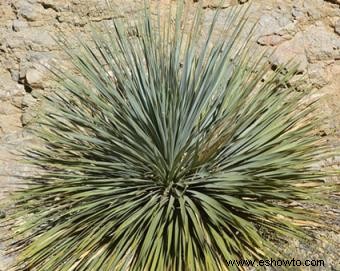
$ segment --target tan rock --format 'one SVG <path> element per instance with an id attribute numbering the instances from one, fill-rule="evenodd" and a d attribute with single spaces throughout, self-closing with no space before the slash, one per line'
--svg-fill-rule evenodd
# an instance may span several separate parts
<path id="1" fill-rule="evenodd" d="M 25 50 L 25 45 L 24 38 L 23 36 L 18 34 L 19 33 L 11 34 L 13 35 L 9 35 L 5 36 L 5 42 L 7 47 L 11 49 L 18 49 Z"/>
<path id="2" fill-rule="evenodd" d="M 9 102 L 0 102 L 0 115 L 7 115 L 7 116 L 15 114 L 20 114 L 21 112 L 21 110 Z"/>
<path id="3" fill-rule="evenodd" d="M 325 1 L 321 0 L 307 0 L 309 1 L 304 1 L 303 5 L 308 16 L 314 19 L 320 19 L 322 16 L 322 10 L 325 6 Z"/>
<path id="4" fill-rule="evenodd" d="M 0 101 L 9 101 L 14 97 L 21 97 L 25 94 L 24 86 L 17 83 L 12 80 L 10 73 L 6 71 L 7 72 L 0 73 Z"/>
<path id="5" fill-rule="evenodd" d="M 321 61 L 325 61 L 340 58 L 340 40 L 338 36 L 333 32 L 328 29 L 324 24 L 322 24 L 315 26 L 313 25 L 306 29 L 304 33 L 306 54 L 310 62 Z"/>
<path id="6" fill-rule="evenodd" d="M 35 109 L 31 108 L 27 108 L 20 117 L 21 117 L 20 119 L 20 123 L 23 125 L 21 126 L 25 126 L 31 123 L 33 119 L 37 116 L 37 111 Z"/>
<path id="7" fill-rule="evenodd" d="M 305 54 L 304 41 L 304 37 L 302 33 L 297 33 L 294 38 L 279 45 L 276 49 L 270 60 L 275 65 L 279 65 L 292 61 L 297 64 L 299 65 L 299 71 L 304 72 L 306 71 L 308 63 L 307 58 Z"/>
<path id="8" fill-rule="evenodd" d="M 340 19 L 338 19 L 335 24 L 334 29 L 336 33 L 340 35 Z"/>
<path id="9" fill-rule="evenodd" d="M 287 40 L 291 39 L 294 34 L 295 36 L 296 30 L 296 25 L 291 17 L 290 13 L 286 14 L 281 12 L 276 11 L 272 11 L 268 13 L 261 16 L 259 20 L 257 32 L 259 36 L 257 42 L 262 45 L 270 46 L 274 46 L 278 45 Z M 286 8 L 286 6 L 282 6 L 279 10 Z"/>
<path id="10" fill-rule="evenodd" d="M 0 113 L 0 127 L 3 133 L 5 134 L 9 133 L 13 133 L 21 130 L 22 129 L 21 116 L 22 115 L 21 112 L 20 113 L 8 115 L 1 115 Z"/>
<path id="11" fill-rule="evenodd" d="M 48 68 L 54 56 L 51 52 L 30 52 L 22 62 L 20 66 L 20 78 L 24 78 L 23 82 L 29 85 L 31 89 L 40 88 L 44 88 L 48 86 L 50 80 L 48 80 L 49 73 Z"/>
<path id="12" fill-rule="evenodd" d="M 4 25 L 7 25 L 7 22 L 11 20 L 16 18 L 15 13 L 14 13 L 12 8 L 11 7 L 11 3 L 8 1 L 0 1 L 0 27 Z"/>
<path id="13" fill-rule="evenodd" d="M 41 69 L 33 68 L 31 68 L 27 70 L 26 75 L 26 80 L 30 87 L 41 88 L 43 88 L 44 84 L 45 74 L 44 73 Z"/>
<path id="14" fill-rule="evenodd" d="M 273 46 L 279 45 L 280 44 L 287 40 L 291 39 L 291 36 L 287 35 L 283 36 L 276 34 L 271 34 L 273 35 L 268 35 L 260 37 L 257 41 L 260 45 Z"/>
<path id="15" fill-rule="evenodd" d="M 329 82 L 329 80 L 325 65 L 324 63 L 317 63 L 313 64 L 309 64 L 308 67 L 308 74 L 310 81 L 315 87 L 320 88 L 328 84 Z"/>
<path id="16" fill-rule="evenodd" d="M 16 31 L 22 31 L 28 28 L 28 23 L 26 21 L 22 20 L 14 20 L 13 22 L 13 26 L 12 26 L 15 32 Z"/>
<path id="17" fill-rule="evenodd" d="M 17 11 L 17 15 L 29 21 L 35 21 L 43 19 L 44 8 L 40 5 L 38 5 L 34 3 L 35 1 L 20 0 L 16 2 L 15 1 L 14 5 Z"/>
<path id="18" fill-rule="evenodd" d="M 68 9 L 70 5 L 70 1 L 64 0 L 57 0 L 59 1 L 53 0 L 38 0 L 37 2 L 42 5 L 44 9 L 51 9 L 55 11 L 64 11 Z"/>
<path id="19" fill-rule="evenodd" d="M 34 98 L 30 93 L 26 93 L 22 100 L 22 108 L 32 107 L 36 104 L 37 100 L 35 99 Z"/>
<path id="20" fill-rule="evenodd" d="M 324 94 L 319 103 L 319 107 L 321 112 L 321 115 L 326 118 L 324 127 L 326 134 L 335 137 L 335 141 L 339 144 L 340 132 L 340 122 L 339 118 L 340 114 L 340 93 L 339 89 L 340 83 L 340 64 L 336 66 L 337 72 L 333 71 L 333 74 L 329 84 L 328 84 L 319 91 Z"/>
<path id="21" fill-rule="evenodd" d="M 43 27 L 39 27 L 39 28 L 32 29 L 24 35 L 25 39 L 25 42 L 29 47 L 30 48 L 35 51 L 43 51 L 41 52 L 47 51 L 54 50 L 58 48 L 55 41 L 51 35 L 52 31 Z"/>

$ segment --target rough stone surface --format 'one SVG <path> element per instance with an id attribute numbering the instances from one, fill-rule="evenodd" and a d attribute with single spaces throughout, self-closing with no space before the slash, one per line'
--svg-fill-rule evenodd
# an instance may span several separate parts
<path id="1" fill-rule="evenodd" d="M 140 10 L 143 1 L 115 0 L 114 12 L 104 7 L 106 0 L 0 0 L 0 198 L 5 197 L 5 191 L 13 189 L 17 179 L 16 175 L 25 174 L 27 168 L 18 162 L 18 151 L 31 146 L 32 142 L 25 129 L 33 120 L 39 105 L 39 97 L 41 93 L 48 93 L 51 84 L 45 67 L 63 56 L 53 38 L 60 28 L 66 33 L 76 30 L 81 33 L 85 32 L 89 21 L 95 23 L 111 19 L 118 16 L 127 16 Z M 273 66 L 292 60 L 299 64 L 301 74 L 314 89 L 313 96 L 320 97 L 319 112 L 326 117 L 325 125 L 320 126 L 320 133 L 335 147 L 339 147 L 340 127 L 340 0 L 226 0 L 223 4 L 223 14 L 227 15 L 231 6 L 242 5 L 252 2 L 249 13 L 249 22 L 259 21 L 255 34 L 254 41 L 260 48 L 264 47 L 276 51 L 268 57 Z M 340 270 L 337 265 L 336 245 L 320 245 L 321 252 L 306 246 L 292 242 L 286 250 L 291 250 L 293 256 L 298 255 L 302 257 L 319 259 L 323 257 L 327 263 L 327 270 Z M 204 0 L 203 5 L 209 21 L 220 0 Z M 1 256 L 1 252 L 4 248 L 0 241 L 0 271 L 6 271 L 15 257 Z M 339 236 L 330 231 L 319 234 L 330 237 L 335 242 L 339 242 Z M 325 164 L 336 166 L 340 166 L 340 158 L 336 157 Z M 161 4 L 166 11 L 166 0 L 162 0 Z M 5 215 L 6 210 L 0 210 L 0 218 Z M 334 230 L 339 229 L 339 224 L 333 226 Z M 197 5 L 197 0 L 192 0 L 192 5 Z M 222 27 L 222 23 L 216 27 Z"/>
<path id="2" fill-rule="evenodd" d="M 336 33 L 339 35 L 340 35 L 340 19 L 338 19 L 335 24 L 334 28 Z"/>
<path id="3" fill-rule="evenodd" d="M 336 59 L 340 59 L 340 40 L 338 36 L 329 29 L 329 31 L 323 23 L 320 23 L 315 26 L 313 25 L 307 28 L 304 32 L 305 43 L 305 47 L 306 55 L 310 63 L 313 63 L 319 61 L 327 61 Z"/>
<path id="4" fill-rule="evenodd" d="M 294 38 L 288 41 L 283 43 L 276 47 L 276 50 L 270 59 L 275 66 L 286 63 L 292 59 L 295 63 L 299 64 L 299 69 L 301 72 L 305 72 L 308 66 L 307 55 L 306 57 L 305 48 L 305 41 L 303 33 L 299 32 L 294 37 Z"/>

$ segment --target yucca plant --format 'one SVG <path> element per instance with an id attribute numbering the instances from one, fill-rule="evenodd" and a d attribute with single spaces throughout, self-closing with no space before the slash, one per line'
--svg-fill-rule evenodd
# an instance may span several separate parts
<path id="1" fill-rule="evenodd" d="M 226 265 L 227 259 L 254 259 L 278 254 L 277 241 L 288 236 L 302 238 L 306 236 L 301 222 L 317 221 L 313 215 L 300 207 L 302 202 L 315 202 L 315 187 L 321 185 L 323 174 L 314 165 L 326 151 L 313 131 L 317 123 L 312 102 L 306 101 L 306 91 L 298 91 L 292 80 L 297 69 L 279 65 L 274 71 L 264 60 L 263 54 L 254 54 L 249 37 L 245 40 L 246 11 L 238 8 L 232 10 L 227 17 L 222 17 L 218 10 L 207 28 L 202 24 L 203 10 L 198 8 L 190 24 L 186 22 L 191 10 L 179 2 L 174 13 L 170 10 L 168 19 L 151 13 L 149 4 L 134 22 L 117 19 L 101 29 L 93 28 L 91 43 L 80 39 L 76 51 L 62 38 L 58 39 L 74 66 L 75 73 L 59 68 L 52 69 L 59 87 L 54 94 L 46 97 L 42 114 L 35 126 L 35 132 L 43 144 L 27 154 L 28 160 L 40 170 L 25 181 L 29 186 L 16 193 L 15 211 L 10 220 L 23 218 L 16 232 L 20 254 L 14 270 L 88 270 L 92 271 L 137 270 L 190 270 L 201 271 L 243 269 Z M 214 36 L 214 30 L 223 20 L 224 32 Z"/>

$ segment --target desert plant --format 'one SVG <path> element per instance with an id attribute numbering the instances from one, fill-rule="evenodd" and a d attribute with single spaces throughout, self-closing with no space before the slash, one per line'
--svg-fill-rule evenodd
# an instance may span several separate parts
<path id="1" fill-rule="evenodd" d="M 254 54 L 250 39 L 245 39 L 246 12 L 242 9 L 232 9 L 225 20 L 218 9 L 207 29 L 202 23 L 202 9 L 198 8 L 190 23 L 185 21 L 191 14 L 185 6 L 178 4 L 175 12 L 169 12 L 169 18 L 165 19 L 159 15 L 153 16 L 148 6 L 134 23 L 118 19 L 100 29 L 93 27 L 91 43 L 79 39 L 77 50 L 71 49 L 68 41 L 60 38 L 60 43 L 74 65 L 75 73 L 59 68 L 53 68 L 59 90 L 46 96 L 44 109 L 34 129 L 43 144 L 27 154 L 29 161 L 41 169 L 27 180 L 28 187 L 16 193 L 16 210 L 10 219 L 17 219 L 30 212 L 16 232 L 21 253 L 15 269 L 44 270 L 228 270 L 242 268 L 227 266 L 226 260 L 244 258 L 259 258 L 279 253 L 275 239 L 291 236 L 302 238 L 307 235 L 300 222 L 317 221 L 310 211 L 299 207 L 301 202 L 315 201 L 315 187 L 321 184 L 323 175 L 314 165 L 325 151 L 313 131 L 317 124 L 312 102 L 305 101 L 306 92 L 297 90 L 292 79 L 297 70 L 286 65 L 273 70 L 260 54 Z M 214 37 L 214 28 L 224 20 L 224 34 Z"/>

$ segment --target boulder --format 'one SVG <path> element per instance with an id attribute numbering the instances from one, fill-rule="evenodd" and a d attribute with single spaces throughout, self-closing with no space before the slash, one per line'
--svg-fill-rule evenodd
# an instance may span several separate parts
<path id="1" fill-rule="evenodd" d="M 298 65 L 299 65 L 298 70 L 301 72 L 305 72 L 308 64 L 306 55 L 305 54 L 304 41 L 304 37 L 302 33 L 297 33 L 294 37 L 294 38 L 279 45 L 276 49 L 274 53 L 271 57 L 270 60 L 272 64 L 277 66 L 278 65 L 284 64 L 290 61 L 292 61 Z"/>
<path id="2" fill-rule="evenodd" d="M 340 40 L 336 33 L 329 31 L 327 27 L 323 23 L 318 25 L 313 25 L 307 28 L 305 32 L 303 33 L 305 41 L 305 48 L 307 57 L 310 62 L 322 61 L 326 61 L 331 60 L 336 58 L 340 58 Z"/>

